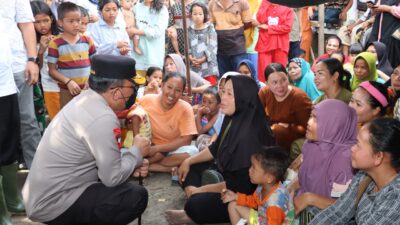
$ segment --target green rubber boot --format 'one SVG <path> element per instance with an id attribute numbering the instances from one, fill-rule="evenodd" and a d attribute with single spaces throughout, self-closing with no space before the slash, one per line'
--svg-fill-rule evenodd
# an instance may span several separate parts
<path id="1" fill-rule="evenodd" d="M 11 219 L 10 217 L 10 213 L 8 212 L 4 196 L 2 182 L 2 177 L 0 174 L 0 224 L 3 225 L 12 225 Z"/>
<path id="2" fill-rule="evenodd" d="M 18 167 L 17 163 L 14 163 L 9 165 L 0 167 L 0 173 L 3 177 L 3 183 L 2 181 L 4 196 L 7 206 L 9 212 L 14 213 L 23 213 L 25 212 L 25 208 L 22 200 L 18 193 L 17 182 L 17 167 Z"/>

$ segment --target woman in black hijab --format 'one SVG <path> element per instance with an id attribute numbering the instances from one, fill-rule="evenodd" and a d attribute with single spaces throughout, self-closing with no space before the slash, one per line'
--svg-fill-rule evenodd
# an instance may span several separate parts
<path id="1" fill-rule="evenodd" d="M 393 68 L 390 63 L 388 59 L 388 53 L 386 45 L 384 43 L 376 41 L 375 41 L 371 43 L 370 43 L 366 49 L 367 52 L 375 53 L 377 56 L 377 62 L 378 60 L 377 68 L 379 71 L 383 72 L 386 76 L 390 77 L 393 72 Z"/>
<path id="2" fill-rule="evenodd" d="M 271 146 L 276 144 L 267 118 L 264 110 L 258 97 L 257 86 L 254 80 L 246 76 L 231 76 L 227 78 L 221 97 L 221 109 L 225 116 L 220 133 L 216 141 L 207 148 L 198 154 L 189 158 L 182 163 L 179 169 L 179 177 L 183 187 L 188 197 L 184 210 L 167 210 L 167 220 L 173 224 L 183 224 L 193 221 L 198 224 L 211 223 L 218 223 L 229 222 L 229 216 L 226 204 L 221 201 L 221 191 L 224 189 L 229 189 L 235 192 L 239 192 L 249 194 L 253 193 L 255 186 L 250 181 L 248 170 L 251 165 L 250 156 L 255 152 L 264 146 Z M 205 185 L 201 187 L 201 178 L 202 172 L 214 164 L 214 159 L 218 171 L 222 174 L 224 181 L 216 184 Z"/>

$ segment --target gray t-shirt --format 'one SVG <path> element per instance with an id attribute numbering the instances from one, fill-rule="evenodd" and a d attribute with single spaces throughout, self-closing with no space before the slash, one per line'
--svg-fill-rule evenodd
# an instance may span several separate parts
<path id="1" fill-rule="evenodd" d="M 141 163 L 142 157 L 139 151 L 135 146 L 127 150 L 119 151 L 114 129 L 120 127 L 118 119 L 103 97 L 89 88 L 76 97 L 60 111 L 47 128 L 39 145 L 29 174 L 22 191 L 27 214 L 31 220 L 44 222 L 53 220 L 64 212 L 77 200 L 87 187 L 95 183 L 101 182 L 105 185 L 110 187 L 119 185 L 127 180 L 137 165 Z"/>

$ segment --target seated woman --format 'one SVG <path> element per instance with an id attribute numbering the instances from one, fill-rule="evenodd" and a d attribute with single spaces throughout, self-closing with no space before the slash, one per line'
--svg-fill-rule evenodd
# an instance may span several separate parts
<path id="1" fill-rule="evenodd" d="M 390 63 L 388 59 L 388 51 L 385 44 L 381 42 L 376 41 L 371 43 L 367 46 L 366 51 L 375 54 L 378 63 L 377 66 L 377 72 L 380 78 L 386 81 L 390 79 L 390 75 L 392 74 L 393 70 L 393 68 Z"/>
<path id="2" fill-rule="evenodd" d="M 188 197 L 184 210 L 167 210 L 167 220 L 172 224 L 181 224 L 193 221 L 198 224 L 211 223 L 225 223 L 229 222 L 228 206 L 221 201 L 221 194 L 222 190 L 227 189 L 237 192 L 252 194 L 256 186 L 251 184 L 248 172 L 251 164 L 251 155 L 263 146 L 270 146 L 274 145 L 274 141 L 267 117 L 266 117 L 260 101 L 257 97 L 257 85 L 251 78 L 244 76 L 229 76 L 226 80 L 225 88 L 222 90 L 221 103 L 221 109 L 225 115 L 221 131 L 216 141 L 200 153 L 185 160 L 179 168 L 179 178 Z M 218 183 L 201 186 L 201 176 L 204 171 L 214 165 L 215 159 L 217 169 L 222 175 L 225 181 Z"/>
<path id="3" fill-rule="evenodd" d="M 400 97 L 400 63 L 393 71 L 390 81 L 390 85 L 388 89 L 389 99 L 390 97 L 391 102 L 396 102 Z"/>
<path id="4" fill-rule="evenodd" d="M 164 64 L 164 68 L 165 72 L 177 72 L 182 75 L 186 77 L 186 67 L 184 62 L 181 56 L 177 54 L 169 54 L 165 57 Z M 190 71 L 190 75 L 191 89 L 193 93 L 199 93 L 201 94 L 206 88 L 210 86 L 210 83 L 206 80 L 196 73 L 192 71 Z"/>
<path id="5" fill-rule="evenodd" d="M 267 85 L 264 84 L 264 83 L 258 80 L 258 76 L 256 68 L 252 61 L 248 60 L 249 59 L 245 59 L 241 61 L 240 61 L 237 68 L 237 72 L 238 72 L 242 75 L 246 75 L 250 77 L 255 80 L 259 89 Z"/>
<path id="6" fill-rule="evenodd" d="M 389 105 L 388 100 L 388 93 L 386 87 L 382 84 L 372 81 L 366 81 L 361 83 L 360 87 L 356 89 L 353 93 L 349 106 L 353 108 L 356 112 L 358 118 L 358 122 L 360 126 L 377 118 L 385 116 L 387 109 Z"/>
<path id="7" fill-rule="evenodd" d="M 120 7 L 118 0 L 106 0 L 100 2 L 98 8 L 99 8 L 100 18 L 96 23 L 90 25 L 88 28 L 90 35 L 93 39 L 96 47 L 97 54 L 120 55 L 129 56 L 129 52 L 131 48 L 130 40 L 125 28 L 125 24 L 120 23 L 120 21 L 116 20 Z"/>
<path id="8" fill-rule="evenodd" d="M 297 139 L 304 137 L 306 130 L 307 124 L 311 111 L 312 104 L 306 93 L 299 88 L 289 85 L 289 82 L 285 67 L 280 64 L 274 63 L 267 66 L 264 73 L 267 85 L 259 91 L 259 97 L 267 115 L 271 121 L 271 127 L 276 139 L 278 145 L 288 150 L 292 142 Z"/>
<path id="9" fill-rule="evenodd" d="M 186 82 L 186 78 L 178 73 L 168 73 L 164 75 L 162 82 L 161 94 L 150 94 L 143 96 L 139 103 L 149 115 L 152 133 L 152 145 L 148 155 L 150 164 L 149 171 L 162 172 L 171 172 L 172 168 L 180 165 L 182 161 L 198 152 L 197 148 L 190 145 L 193 138 L 197 133 L 194 114 L 191 105 L 180 99 L 185 88 Z"/>
<path id="10" fill-rule="evenodd" d="M 353 74 L 350 86 L 351 86 L 351 90 L 353 91 L 364 81 L 377 81 L 381 83 L 384 83 L 384 81 L 378 78 L 378 75 L 376 67 L 376 58 L 374 54 L 369 52 L 361 52 L 356 58 L 354 64 L 354 74 Z"/>
<path id="11" fill-rule="evenodd" d="M 397 169 L 400 168 L 400 122 L 391 118 L 380 118 L 364 125 L 359 132 L 357 139 L 357 144 L 352 147 L 351 158 L 351 163 L 353 168 L 360 171 L 353 178 L 348 188 L 334 204 L 321 212 L 311 221 L 310 225 L 338 225 L 349 224 L 352 218 L 356 218 L 353 224 L 374 225 L 391 225 L 400 224 L 400 218 L 399 214 L 400 204 L 400 176 Z"/>
<path id="12" fill-rule="evenodd" d="M 297 195 L 294 200 L 296 214 L 302 212 L 305 214 L 311 213 L 311 216 L 315 215 L 321 210 L 331 205 L 340 194 L 344 192 L 353 175 L 351 164 L 351 147 L 356 143 L 357 127 L 357 117 L 355 111 L 343 102 L 335 99 L 328 99 L 316 105 L 311 114 L 308 124 L 306 136 L 307 140 L 303 146 L 303 161 L 300 168 L 298 181 L 294 183 L 292 190 L 298 190 Z"/>
<path id="13" fill-rule="evenodd" d="M 349 104 L 352 94 L 350 90 L 350 85 L 351 75 L 348 71 L 344 70 L 343 66 L 337 59 L 329 58 L 327 59 L 323 59 L 316 64 L 315 75 L 315 83 L 318 89 L 324 93 L 314 101 L 314 104 L 317 104 L 324 100 L 329 99 L 337 99 Z"/>
<path id="14" fill-rule="evenodd" d="M 304 60 L 305 59 L 299 58 L 294 58 L 289 61 L 288 68 L 288 74 L 291 81 L 293 85 L 301 89 L 305 92 L 306 92 L 309 98 L 313 101 L 321 95 L 314 82 L 314 74 L 311 70 L 309 63 Z"/>
<path id="15" fill-rule="evenodd" d="M 325 51 L 326 53 L 320 56 L 316 59 L 315 60 L 311 68 L 313 72 L 314 70 L 315 72 L 315 67 L 316 65 L 320 60 L 330 58 L 333 52 L 340 51 L 342 47 L 342 40 L 336 35 L 332 35 L 328 37 L 326 41 Z M 345 57 L 344 61 L 345 63 L 349 60 Z"/>

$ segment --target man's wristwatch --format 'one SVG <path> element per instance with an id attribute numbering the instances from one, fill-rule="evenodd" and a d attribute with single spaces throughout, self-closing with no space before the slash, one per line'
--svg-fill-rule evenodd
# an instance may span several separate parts
<path id="1" fill-rule="evenodd" d="M 39 63 L 39 58 L 35 57 L 28 57 L 27 61 L 29 62 L 33 62 L 37 64 Z"/>

